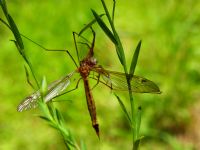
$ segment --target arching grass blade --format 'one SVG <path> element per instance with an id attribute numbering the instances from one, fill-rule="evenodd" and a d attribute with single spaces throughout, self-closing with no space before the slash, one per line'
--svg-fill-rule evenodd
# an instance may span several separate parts
<path id="1" fill-rule="evenodd" d="M 84 26 L 84 28 L 78 33 L 79 37 L 83 32 L 89 28 L 95 23 L 96 23 L 97 19 L 96 21 L 96 18 L 94 19 Z M 106 14 L 102 14 L 98 16 L 100 17 L 100 18 Z"/>
<path id="2" fill-rule="evenodd" d="M 137 65 L 137 62 L 139 54 L 142 41 L 140 40 L 135 50 L 134 54 L 132 58 L 131 64 L 129 72 L 129 74 L 134 74 L 136 65 Z"/>
<path id="3" fill-rule="evenodd" d="M 116 45 L 117 45 L 117 42 L 113 34 L 103 21 L 99 16 L 93 9 L 92 12 L 95 18 L 99 25 L 107 36 L 109 37 L 112 42 Z"/>
<path id="4" fill-rule="evenodd" d="M 130 124 L 132 123 L 130 122 L 132 122 L 128 112 L 125 106 L 121 100 L 120 97 L 115 94 L 116 97 L 125 115 Z"/>

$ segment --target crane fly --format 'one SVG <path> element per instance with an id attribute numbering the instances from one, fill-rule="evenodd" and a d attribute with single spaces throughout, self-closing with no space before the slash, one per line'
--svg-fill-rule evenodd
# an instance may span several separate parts
<path id="1" fill-rule="evenodd" d="M 108 87 L 113 90 L 122 90 L 126 91 L 128 90 L 127 79 L 127 75 L 123 73 L 111 71 L 105 69 L 98 65 L 97 62 L 96 58 L 94 58 L 95 33 L 92 28 L 93 38 L 93 39 L 90 47 L 88 44 L 89 50 L 85 58 L 84 58 L 80 61 L 79 62 L 79 66 L 77 65 L 72 56 L 68 53 L 78 68 L 64 77 L 53 82 L 48 85 L 47 92 L 45 96 L 43 98 L 45 102 L 48 102 L 57 97 L 64 94 L 69 92 L 70 91 L 64 92 L 64 91 L 70 84 L 70 80 L 72 76 L 76 73 L 79 73 L 81 77 L 78 81 L 77 85 L 78 85 L 80 80 L 82 79 L 83 80 L 86 98 L 88 110 L 91 118 L 92 125 L 95 130 L 95 131 L 99 138 L 99 125 L 97 121 L 96 112 L 96 108 L 93 96 L 92 95 L 91 89 L 89 84 L 90 72 L 94 72 L 97 73 L 97 77 L 91 77 L 96 80 L 97 80 L 96 86 L 99 82 L 102 83 Z M 139 93 L 160 93 L 160 91 L 157 85 L 153 82 L 149 80 L 142 77 L 128 74 L 128 75 L 130 79 L 132 92 Z M 21 112 L 28 109 L 35 108 L 37 105 L 38 99 L 42 98 L 41 97 L 41 94 L 39 90 L 24 99 L 19 105 L 17 109 L 20 113 Z M 78 59 L 79 61 L 79 56 L 74 31 L 73 35 Z M 75 90 L 79 86 L 75 86 L 77 87 L 69 91 Z M 99 80 L 101 76 L 102 80 Z"/>

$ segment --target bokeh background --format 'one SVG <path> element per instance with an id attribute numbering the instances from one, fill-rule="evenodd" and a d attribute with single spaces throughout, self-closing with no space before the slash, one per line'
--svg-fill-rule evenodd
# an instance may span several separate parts
<path id="1" fill-rule="evenodd" d="M 133 52 L 138 43 L 141 38 L 143 42 L 136 70 L 136 74 L 152 80 L 159 85 L 162 92 L 160 95 L 144 94 L 135 94 L 134 98 L 137 105 L 142 107 L 142 116 L 141 135 L 145 136 L 141 144 L 141 150 L 150 150 L 148 149 L 161 150 L 169 149 L 176 150 L 196 150 L 200 149 L 200 133 L 199 129 L 200 123 L 200 60 L 200 1 L 196 0 L 167 0 L 163 1 L 157 0 L 152 1 L 148 0 L 127 0 L 123 1 L 117 1 L 115 20 L 116 27 L 122 40 L 126 52 L 127 63 L 130 64 Z M 57 131 L 48 126 L 46 122 L 36 116 L 41 112 L 37 109 L 20 113 L 16 111 L 16 107 L 23 98 L 32 93 L 33 89 L 27 84 L 24 66 L 24 62 L 13 43 L 9 41 L 13 37 L 10 31 L 0 23 L 0 103 L 0 149 L 5 150 L 44 150 L 65 149 L 62 139 Z M 32 1 L 26 0 L 7 0 L 8 8 L 11 15 L 14 19 L 22 33 L 47 48 L 56 49 L 68 49 L 75 57 L 75 50 L 72 35 L 72 31 L 80 31 L 93 17 L 90 9 L 93 9 L 100 13 L 104 12 L 99 0 L 78 0 L 74 1 L 70 0 L 36 0 Z M 84 91 L 82 83 L 80 83 L 79 89 L 59 98 L 59 100 L 71 100 L 55 103 L 65 117 L 67 129 L 69 128 L 78 142 L 84 141 L 90 150 L 112 150 L 131 149 L 132 143 L 132 138 L 129 126 L 127 121 L 112 91 L 103 85 L 96 87 L 93 92 L 96 103 L 101 132 L 101 141 L 98 140 L 91 126 L 89 114 L 87 110 Z M 44 75 L 47 77 L 48 83 L 69 73 L 75 69 L 75 66 L 65 53 L 58 53 L 46 52 L 24 38 L 25 48 L 31 61 L 38 80 L 41 80 Z M 93 25 L 97 34 L 95 52 L 98 62 L 108 70 L 123 71 L 118 60 L 113 45 L 97 25 Z M 124 101 L 128 105 L 128 96 L 126 92 L 116 92 Z M 112 5 L 112 0 L 105 0 L 111 11 Z M 2 10 L 0 16 L 3 17 Z"/>

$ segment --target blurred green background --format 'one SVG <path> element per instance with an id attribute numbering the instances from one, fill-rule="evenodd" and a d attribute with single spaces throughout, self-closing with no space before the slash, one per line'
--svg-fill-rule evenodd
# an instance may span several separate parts
<path id="1" fill-rule="evenodd" d="M 199 117 L 200 109 L 200 15 L 200 1 L 196 0 L 156 0 L 152 1 L 148 0 L 130 0 L 120 1 L 118 0 L 116 9 L 115 20 L 116 27 L 120 35 L 126 51 L 127 62 L 130 63 L 133 52 L 139 40 L 143 40 L 140 56 L 136 70 L 136 74 L 147 78 L 158 84 L 162 92 L 162 95 L 140 94 L 135 94 L 134 98 L 138 106 L 142 105 L 142 118 L 141 135 L 145 136 L 141 144 L 141 150 L 163 150 L 167 149 L 180 150 L 200 149 L 200 133 L 199 129 L 200 121 Z M 13 39 L 11 32 L 4 26 L 0 23 L 0 77 L 1 81 L 0 92 L 0 149 L 5 150 L 44 150 L 65 149 L 62 139 L 58 133 L 36 116 L 40 113 L 38 109 L 27 111 L 22 113 L 16 112 L 16 107 L 24 97 L 33 92 L 33 90 L 27 83 L 24 68 L 24 62 L 13 43 L 8 40 Z M 34 40 L 47 48 L 56 49 L 68 49 L 75 57 L 75 50 L 72 35 L 72 31 L 80 31 L 93 17 L 90 9 L 93 9 L 100 13 L 104 12 L 99 0 L 89 0 L 85 1 L 79 0 L 74 1 L 70 0 L 45 0 L 41 1 L 37 0 L 32 1 L 26 0 L 7 0 L 8 8 L 11 15 L 19 27 L 20 32 Z M 131 133 L 126 119 L 112 91 L 101 84 L 93 90 L 101 133 L 101 141 L 98 140 L 92 128 L 88 111 L 86 105 L 84 90 L 81 82 L 79 89 L 59 98 L 59 100 L 70 100 L 72 101 L 55 103 L 64 115 L 66 121 L 66 125 L 71 131 L 78 142 L 84 141 L 89 150 L 112 150 L 131 149 L 132 145 L 131 138 Z M 25 46 L 35 71 L 36 75 L 40 81 L 45 74 L 49 83 L 50 82 L 63 76 L 74 70 L 75 66 L 65 53 L 59 53 L 45 52 L 34 44 L 24 39 Z M 97 34 L 95 54 L 98 60 L 99 64 L 110 70 L 123 71 L 111 42 L 104 34 L 96 24 L 94 28 Z M 128 106 L 128 96 L 126 92 L 117 92 Z M 106 0 L 110 10 L 112 7 L 112 0 Z M 3 17 L 2 10 L 0 16 Z"/>

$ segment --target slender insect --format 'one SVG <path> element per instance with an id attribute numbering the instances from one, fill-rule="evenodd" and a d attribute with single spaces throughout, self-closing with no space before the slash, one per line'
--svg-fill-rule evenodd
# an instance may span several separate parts
<path id="1" fill-rule="evenodd" d="M 48 102 L 57 97 L 61 95 L 65 94 L 78 88 L 78 83 L 79 85 L 80 80 L 83 80 L 84 85 L 87 104 L 88 110 L 90 114 L 91 119 L 93 128 L 94 128 L 96 133 L 99 138 L 99 126 L 97 121 L 96 112 L 96 108 L 94 100 L 89 83 L 90 73 L 93 72 L 97 73 L 97 76 L 90 77 L 92 78 L 98 81 L 95 86 L 99 83 L 102 83 L 113 90 L 122 90 L 127 91 L 128 89 L 127 81 L 126 77 L 127 75 L 123 73 L 111 71 L 104 69 L 99 64 L 98 66 L 97 61 L 94 57 L 95 34 L 95 33 L 91 27 L 91 29 L 93 34 L 93 38 L 92 42 L 90 46 L 88 44 L 86 45 L 90 48 L 86 56 L 81 60 L 80 61 L 75 35 L 76 35 L 75 31 L 73 34 L 76 51 L 79 63 L 79 65 L 77 65 L 75 61 L 68 51 L 66 51 L 72 59 L 76 66 L 77 66 L 76 70 L 70 73 L 64 77 L 51 83 L 48 87 L 47 93 L 44 97 L 44 102 Z M 132 92 L 141 93 L 160 93 L 160 91 L 157 85 L 153 82 L 149 80 L 139 76 L 131 75 L 129 74 L 128 76 L 131 82 L 131 86 Z M 20 112 L 31 108 L 35 108 L 37 105 L 38 100 L 41 96 L 41 94 L 39 90 L 24 99 L 19 105 L 17 109 Z M 81 77 L 78 81 L 77 86 L 73 89 L 69 91 L 64 91 L 70 84 L 70 79 L 75 73 L 79 73 Z M 48 50 L 40 45 L 39 46 L 46 50 Z M 100 76 L 102 79 L 104 80 L 100 80 Z M 58 51 L 63 51 L 61 50 L 55 50 Z"/>

